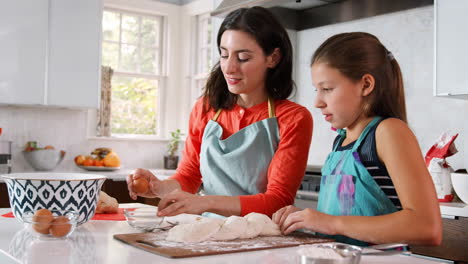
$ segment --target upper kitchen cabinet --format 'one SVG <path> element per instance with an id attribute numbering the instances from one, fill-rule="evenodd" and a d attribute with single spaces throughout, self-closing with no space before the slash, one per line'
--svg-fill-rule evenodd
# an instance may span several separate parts
<path id="1" fill-rule="evenodd" d="M 100 92 L 100 63 L 102 4 L 102 0 L 16 0 L 3 2 L 0 12 L 0 104 L 29 105 L 38 105 L 85 108 L 98 108 Z"/>
<path id="2" fill-rule="evenodd" d="M 45 101 L 46 63 L 48 28 L 48 0 L 17 0 L 13 1 L 3 1 L 0 10 L 0 103 L 9 104 L 25 104 L 30 105 L 41 104 Z"/>
<path id="3" fill-rule="evenodd" d="M 50 15 L 48 59 L 48 84 L 47 105 L 59 106 L 91 108 L 98 108 L 100 95 L 100 64 L 102 9 L 102 0 L 50 0 Z"/>
<path id="4" fill-rule="evenodd" d="M 468 16 L 465 15 L 468 8 L 468 1 L 455 1 L 437 0 L 434 2 L 435 22 L 435 71 L 434 94 L 437 96 L 450 96 L 456 98 L 468 99 L 468 77 L 466 64 L 468 60 L 468 54 L 467 50 L 468 44 Z"/>

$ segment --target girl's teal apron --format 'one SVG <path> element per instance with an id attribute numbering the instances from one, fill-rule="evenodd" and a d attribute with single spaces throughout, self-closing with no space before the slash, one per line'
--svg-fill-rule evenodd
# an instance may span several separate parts
<path id="1" fill-rule="evenodd" d="M 371 176 L 360 160 L 358 152 L 358 148 L 364 140 L 369 131 L 381 118 L 376 116 L 366 127 L 352 147 L 352 149 L 337 151 L 337 147 L 341 145 L 346 136 L 346 130 L 342 129 L 337 130 L 341 137 L 328 157 L 322 170 L 322 176 L 317 210 L 324 213 L 332 215 L 374 216 L 392 213 L 397 211 L 397 209 Z M 340 242 L 364 246 L 369 245 L 365 242 L 342 236 L 331 236 Z"/>
<path id="2" fill-rule="evenodd" d="M 208 195 L 221 195 L 230 196 L 249 195 L 261 193 L 266 191 L 267 181 L 267 172 L 271 161 L 277 149 L 279 141 L 279 132 L 277 120 L 275 116 L 274 104 L 268 99 L 269 118 L 257 122 L 247 126 L 223 140 L 223 128 L 215 121 L 221 112 L 220 108 L 213 118 L 208 122 L 205 128 L 202 140 L 200 155 L 200 169 L 202 177 L 204 191 Z"/>

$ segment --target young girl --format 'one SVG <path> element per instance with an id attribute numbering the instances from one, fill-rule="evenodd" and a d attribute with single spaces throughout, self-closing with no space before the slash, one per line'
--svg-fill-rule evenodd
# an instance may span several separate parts
<path id="1" fill-rule="evenodd" d="M 273 216 L 273 220 L 280 225 L 283 233 L 287 234 L 297 229 L 304 228 L 324 234 L 331 235 L 338 241 L 356 244 L 402 242 L 413 244 L 438 245 L 441 241 L 441 217 L 433 183 L 426 167 L 416 139 L 407 124 L 402 76 L 398 63 L 390 51 L 385 48 L 376 37 L 367 33 L 355 32 L 335 35 L 324 42 L 314 54 L 311 63 L 312 80 L 317 92 L 315 107 L 319 108 L 326 119 L 338 133 L 333 145 L 333 150 L 329 155 L 322 170 L 322 178 L 317 210 L 307 209 L 301 211 L 293 206 L 287 206 L 277 211 Z"/>

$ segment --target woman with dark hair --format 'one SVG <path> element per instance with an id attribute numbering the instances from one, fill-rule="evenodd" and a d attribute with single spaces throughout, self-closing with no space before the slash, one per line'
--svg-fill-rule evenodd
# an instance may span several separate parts
<path id="1" fill-rule="evenodd" d="M 147 170 L 139 169 L 132 175 L 126 177 L 131 198 L 141 197 L 161 197 L 158 215 L 167 216 L 188 213 L 198 214 L 208 212 L 226 216 L 237 215 L 245 215 L 251 212 L 263 213 L 270 216 L 281 207 L 293 204 L 295 195 L 305 172 L 313 125 L 311 114 L 307 109 L 286 99 L 291 95 L 294 85 L 292 78 L 292 46 L 286 31 L 268 10 L 260 7 L 238 9 L 227 15 L 220 28 L 217 38 L 220 60 L 214 67 L 209 77 L 202 97 L 196 103 L 191 113 L 188 136 L 185 145 L 183 158 L 175 174 L 168 180 L 160 181 Z M 147 192 L 137 193 L 132 182 L 137 179 L 147 179 L 150 187 Z M 203 182 L 203 195 L 195 195 Z"/>
<path id="2" fill-rule="evenodd" d="M 372 34 L 361 32 L 336 34 L 326 40 L 314 53 L 311 64 L 312 82 L 316 89 L 315 107 L 319 108 L 327 121 L 338 131 L 333 147 L 322 169 L 322 177 L 317 210 L 309 209 L 301 210 L 290 205 L 281 209 L 273 215 L 273 220 L 280 225 L 285 234 L 303 228 L 333 236 L 338 241 L 360 245 L 398 242 L 402 243 L 426 245 L 438 245 L 441 241 L 441 218 L 435 189 L 416 138 L 408 126 L 407 121 L 402 76 L 398 62 L 392 53 Z"/>

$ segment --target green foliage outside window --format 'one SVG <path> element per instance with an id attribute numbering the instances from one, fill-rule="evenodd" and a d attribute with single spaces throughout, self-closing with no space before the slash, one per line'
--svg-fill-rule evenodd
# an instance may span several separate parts
<path id="1" fill-rule="evenodd" d="M 112 86 L 111 133 L 118 134 L 131 134 L 154 135 L 156 132 L 157 87 L 157 82 L 158 81 L 140 78 L 121 77 L 114 76 L 112 82 Z"/>

